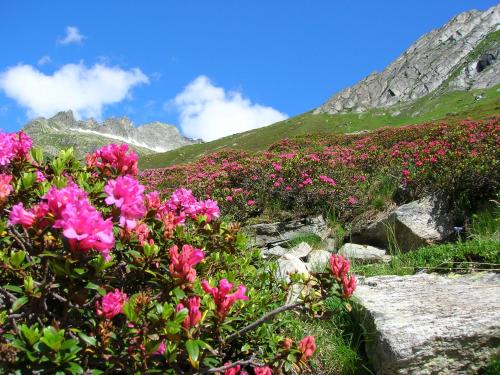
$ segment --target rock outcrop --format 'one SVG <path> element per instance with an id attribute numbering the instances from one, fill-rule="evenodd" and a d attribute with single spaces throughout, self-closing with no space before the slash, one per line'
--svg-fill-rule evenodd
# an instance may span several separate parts
<path id="1" fill-rule="evenodd" d="M 500 83 L 498 56 L 498 48 L 500 48 L 500 36 L 498 32 L 500 20 L 500 4 L 482 12 L 475 10 L 459 14 L 444 26 L 421 37 L 416 42 L 381 73 L 373 73 L 358 83 L 338 93 L 315 111 L 315 113 L 327 113 L 362 112 L 371 108 L 379 108 L 412 101 L 425 96 L 439 89 L 448 90 L 467 90 L 473 88 L 491 87 Z"/>
<path id="2" fill-rule="evenodd" d="M 446 199 L 438 195 L 432 195 L 410 203 L 399 206 L 395 210 L 388 213 L 379 218 L 375 221 L 361 228 L 356 228 L 352 234 L 352 239 L 354 243 L 368 244 L 387 248 L 390 244 L 390 240 L 395 240 L 400 250 L 404 252 L 413 250 L 422 246 L 443 241 L 450 237 L 453 233 L 453 222 Z"/>
<path id="3" fill-rule="evenodd" d="M 500 275 L 491 273 L 462 276 L 440 276 L 433 274 L 421 274 L 410 276 L 380 276 L 361 279 L 355 294 L 360 304 L 359 317 L 366 332 L 366 348 L 367 354 L 377 374 L 416 374 L 420 375 L 435 374 L 474 374 L 482 367 L 488 364 L 492 357 L 500 354 Z"/>
<path id="4" fill-rule="evenodd" d="M 51 118 L 47 119 L 42 117 L 34 119 L 24 126 L 24 131 L 33 138 L 35 145 L 44 148 L 48 154 L 56 154 L 62 148 L 74 147 L 80 158 L 88 152 L 91 152 L 105 144 L 114 143 L 127 143 L 140 154 L 148 154 L 167 151 L 187 145 L 200 142 L 183 137 L 176 127 L 158 122 L 143 125 L 136 127 L 127 117 L 111 118 L 98 123 L 95 119 L 81 120 L 75 119 L 72 111 L 60 112 Z"/>
<path id="5" fill-rule="evenodd" d="M 315 217 L 311 217 L 281 222 L 257 224 L 245 227 L 245 231 L 250 237 L 254 239 L 254 245 L 261 248 L 268 248 L 273 247 L 293 239 L 301 235 L 314 234 L 318 235 L 321 239 L 325 239 L 330 234 L 322 215 Z"/>

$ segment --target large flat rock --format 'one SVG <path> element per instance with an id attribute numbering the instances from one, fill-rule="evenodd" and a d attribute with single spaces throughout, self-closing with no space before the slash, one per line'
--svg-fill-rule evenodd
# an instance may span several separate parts
<path id="1" fill-rule="evenodd" d="M 359 316 L 367 332 L 366 343 L 367 354 L 378 374 L 474 374 L 482 367 L 488 364 L 492 357 L 500 353 L 500 274 L 487 273 L 462 276 L 441 276 L 434 274 L 421 274 L 409 276 L 381 276 L 362 279 L 355 294 L 361 305 Z"/>

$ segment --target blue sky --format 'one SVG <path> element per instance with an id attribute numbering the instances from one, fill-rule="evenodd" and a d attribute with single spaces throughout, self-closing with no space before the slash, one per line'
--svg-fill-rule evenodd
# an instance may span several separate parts
<path id="1" fill-rule="evenodd" d="M 484 0 L 383 1 L 285 0 L 221 1 L 217 0 L 179 1 L 24 1 L 0 2 L 0 128 L 9 131 L 17 130 L 30 118 L 37 115 L 47 115 L 71 105 L 80 118 L 91 116 L 101 118 L 126 115 L 138 124 L 157 120 L 181 126 L 184 133 L 207 140 L 302 113 L 318 106 L 337 91 L 356 82 L 375 70 L 381 70 L 424 33 L 441 26 L 456 14 L 469 9 L 485 9 L 498 3 Z"/>

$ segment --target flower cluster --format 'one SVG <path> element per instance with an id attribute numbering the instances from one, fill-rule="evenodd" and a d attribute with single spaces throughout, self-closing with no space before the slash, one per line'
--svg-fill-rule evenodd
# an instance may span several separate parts
<path id="1" fill-rule="evenodd" d="M 29 151 L 32 146 L 32 140 L 23 131 L 16 133 L 0 133 L 0 166 L 5 166 L 9 164 L 14 160 L 19 159 L 17 160 L 27 159 L 29 155 Z"/>
<path id="2" fill-rule="evenodd" d="M 116 288 L 115 291 L 109 293 L 102 297 L 101 301 L 96 301 L 96 312 L 98 316 L 101 316 L 107 319 L 111 319 L 122 312 L 123 307 L 124 303 L 128 300 L 127 295 L 123 293 Z"/>
<path id="3" fill-rule="evenodd" d="M 183 245 L 180 255 L 176 244 L 169 249 L 170 260 L 169 271 L 174 278 L 187 282 L 193 282 L 196 277 L 196 271 L 193 267 L 204 259 L 204 255 L 202 249 L 195 249 L 192 245 Z"/>
<path id="4" fill-rule="evenodd" d="M 337 282 L 342 289 L 342 296 L 347 299 L 351 297 L 355 290 L 356 286 L 356 279 L 354 275 L 349 274 L 350 266 L 349 260 L 345 258 L 341 255 L 336 254 L 332 254 L 329 259 L 330 269 Z"/>
<path id="5" fill-rule="evenodd" d="M 229 293 L 233 288 L 233 284 L 226 279 L 220 279 L 218 287 L 211 287 L 208 281 L 204 280 L 200 283 L 204 291 L 212 296 L 215 302 L 217 310 L 216 313 L 219 321 L 224 321 L 224 320 L 234 303 L 239 300 L 246 300 L 249 298 L 245 295 L 246 291 L 246 287 L 243 285 L 239 285 L 234 293 Z"/>
<path id="6" fill-rule="evenodd" d="M 129 151 L 129 146 L 125 144 L 120 145 L 110 144 L 110 145 L 103 147 L 92 154 L 87 154 L 86 159 L 88 168 L 97 168 L 107 175 L 114 173 L 121 175 L 125 175 L 127 174 L 135 176 L 138 172 L 138 158 L 136 153 L 132 150 Z"/>
<path id="7" fill-rule="evenodd" d="M 139 219 L 143 218 L 146 212 L 146 208 L 144 202 L 144 197 L 143 193 L 145 189 L 136 179 L 127 175 L 125 176 L 121 176 L 114 180 L 109 180 L 104 189 L 107 196 L 105 200 L 106 204 L 115 206 L 120 209 L 120 226 L 130 229 L 134 229 Z"/>

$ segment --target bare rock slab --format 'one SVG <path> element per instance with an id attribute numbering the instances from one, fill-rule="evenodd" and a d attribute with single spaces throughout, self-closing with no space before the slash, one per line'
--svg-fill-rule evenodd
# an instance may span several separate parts
<path id="1" fill-rule="evenodd" d="M 434 274 L 421 274 L 409 276 L 381 276 L 362 279 L 355 294 L 360 303 L 359 317 L 366 330 L 366 346 L 367 354 L 378 374 L 474 374 L 482 367 L 487 365 L 493 356 L 500 354 L 500 274 L 484 273 L 464 276 L 442 276 Z"/>

